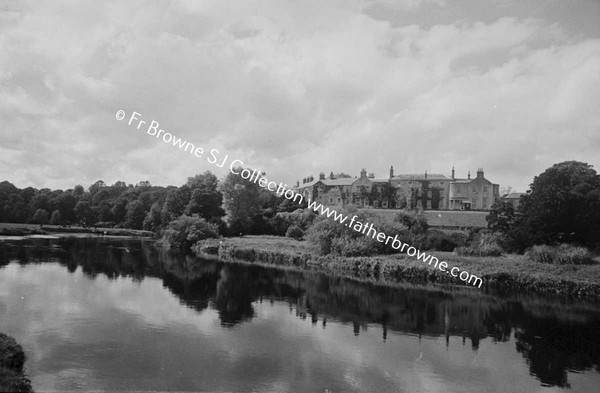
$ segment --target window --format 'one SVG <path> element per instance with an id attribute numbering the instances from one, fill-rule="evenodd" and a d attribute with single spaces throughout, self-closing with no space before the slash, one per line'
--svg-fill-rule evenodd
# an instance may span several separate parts
<path id="1" fill-rule="evenodd" d="M 483 200 L 483 204 L 482 208 L 485 209 L 487 209 L 487 197 L 484 197 Z"/>
<path id="2" fill-rule="evenodd" d="M 484 193 L 488 192 L 488 187 L 487 186 L 483 186 L 483 191 Z"/>
<path id="3" fill-rule="evenodd" d="M 472 209 L 477 209 L 477 200 L 476 198 L 472 198 Z"/>
<path id="4" fill-rule="evenodd" d="M 329 203 L 332 204 L 333 203 L 333 199 L 331 196 L 329 199 Z"/>
<path id="5" fill-rule="evenodd" d="M 474 184 L 472 187 L 472 192 L 475 193 L 476 191 L 476 187 Z"/>
<path id="6" fill-rule="evenodd" d="M 340 204 L 341 204 L 341 199 L 339 196 L 337 199 L 337 203 Z"/>
<path id="7" fill-rule="evenodd" d="M 431 209 L 431 200 L 428 200 L 427 203 L 427 209 Z"/>
<path id="8" fill-rule="evenodd" d="M 388 206 L 387 200 L 384 200 L 382 203 L 382 207 L 385 208 L 389 207 Z"/>

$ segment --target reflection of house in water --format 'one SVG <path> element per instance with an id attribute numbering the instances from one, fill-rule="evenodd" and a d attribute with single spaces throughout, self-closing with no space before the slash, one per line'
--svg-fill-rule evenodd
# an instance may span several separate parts
<path id="1" fill-rule="evenodd" d="M 373 173 L 367 174 L 366 169 L 361 170 L 360 177 L 353 177 L 343 174 L 334 175 L 332 171 L 328 177 L 322 172 L 317 180 L 311 176 L 304 178 L 302 182 L 298 181 L 295 190 L 307 199 L 326 205 L 340 206 L 350 204 L 363 207 L 384 208 L 406 208 L 428 210 L 489 210 L 499 197 L 499 184 L 494 184 L 485 178 L 483 169 L 478 169 L 476 178 L 471 178 L 470 171 L 466 178 L 456 178 L 454 167 L 450 178 L 442 174 L 430 174 L 426 171 L 422 174 L 394 174 L 394 168 L 391 166 L 388 178 L 376 178 Z"/>

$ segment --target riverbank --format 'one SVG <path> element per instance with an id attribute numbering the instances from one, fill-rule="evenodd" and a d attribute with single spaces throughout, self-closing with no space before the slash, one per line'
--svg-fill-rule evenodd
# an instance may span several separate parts
<path id="1" fill-rule="evenodd" d="M 22 224 L 6 223 L 0 223 L 0 236 L 21 236 L 44 235 L 50 235 L 67 236 L 73 234 L 87 234 L 113 236 L 146 237 L 153 237 L 154 233 L 150 231 L 119 228 L 101 228 L 73 226 L 68 227 L 53 225 Z"/>
<path id="2" fill-rule="evenodd" d="M 21 346 L 17 343 L 15 339 L 0 332 L 0 391 L 5 392 L 32 392 L 30 381 L 23 372 L 23 368 L 25 360 L 25 355 Z"/>
<path id="3" fill-rule="evenodd" d="M 469 257 L 459 256 L 449 252 L 432 252 L 440 261 L 444 260 L 482 279 L 483 283 L 480 289 L 467 284 L 405 254 L 383 255 L 368 257 L 354 257 L 350 258 L 318 255 L 311 251 L 306 242 L 281 237 L 267 236 L 248 236 L 239 238 L 226 238 L 204 241 L 195 249 L 198 255 L 214 255 L 225 261 L 239 261 L 269 265 L 286 266 L 307 270 L 314 270 L 356 278 L 364 278 L 377 281 L 390 282 L 408 282 L 416 284 L 424 284 L 431 283 L 467 287 L 477 290 L 495 289 L 493 290 L 537 292 L 551 294 L 566 294 L 580 296 L 600 297 L 600 264 L 590 265 L 553 265 L 533 262 L 521 255 L 509 255 L 498 257 Z"/>

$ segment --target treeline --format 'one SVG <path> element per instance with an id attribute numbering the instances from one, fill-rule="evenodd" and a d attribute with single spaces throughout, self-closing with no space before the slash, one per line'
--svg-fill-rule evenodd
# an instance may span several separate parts
<path id="1" fill-rule="evenodd" d="M 180 217 L 197 217 L 214 226 L 219 234 L 278 234 L 275 216 L 278 212 L 292 211 L 305 206 L 301 206 L 262 188 L 257 185 L 231 173 L 221 180 L 208 171 L 190 178 L 181 186 L 152 186 L 147 180 L 134 185 L 119 181 L 110 186 L 99 180 L 85 189 L 81 184 L 67 190 L 36 189 L 31 187 L 20 189 L 7 181 L 0 182 L 0 222 L 38 224 L 73 225 L 141 229 L 159 232 Z"/>

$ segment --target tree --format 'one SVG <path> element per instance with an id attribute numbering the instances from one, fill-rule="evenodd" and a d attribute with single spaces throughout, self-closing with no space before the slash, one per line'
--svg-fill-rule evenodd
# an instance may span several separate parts
<path id="1" fill-rule="evenodd" d="M 173 188 L 169 190 L 162 208 L 162 222 L 167 223 L 173 221 L 184 213 L 186 205 L 189 203 L 190 195 L 190 190 L 188 186 L 185 185 L 180 188 Z"/>
<path id="2" fill-rule="evenodd" d="M 169 223 L 159 243 L 166 248 L 181 252 L 188 252 L 193 245 L 200 240 L 208 238 L 218 238 L 218 228 L 213 224 L 209 223 L 204 219 L 197 216 L 186 216 L 184 215 Z"/>
<path id="3" fill-rule="evenodd" d="M 49 221 L 48 213 L 46 210 L 42 209 L 38 209 L 34 214 L 32 218 L 32 222 L 38 224 L 47 224 Z"/>
<path id="4" fill-rule="evenodd" d="M 63 222 L 62 216 L 59 210 L 55 210 L 52 214 L 50 221 L 51 224 L 54 225 L 61 225 Z"/>
<path id="5" fill-rule="evenodd" d="M 230 232 L 234 234 L 240 233 L 245 234 L 250 233 L 255 216 L 260 213 L 259 196 L 260 192 L 260 188 L 257 184 L 244 179 L 239 174 L 229 173 L 221 185 L 220 188 L 223 195 L 223 204 L 226 214 L 226 219 Z M 238 167 L 234 171 L 240 173 L 243 169 Z"/>
<path id="6" fill-rule="evenodd" d="M 96 215 L 89 202 L 87 201 L 78 201 L 74 208 L 78 221 L 86 225 L 90 225 L 96 222 Z"/>
<path id="7" fill-rule="evenodd" d="M 157 201 L 151 207 L 149 211 L 144 219 L 143 225 L 143 229 L 152 231 L 156 231 L 160 229 L 162 225 L 161 213 L 162 207 Z"/>
<path id="8" fill-rule="evenodd" d="M 521 235 L 525 234 L 529 237 L 526 242 L 530 244 L 571 242 L 591 245 L 598 242 L 600 235 L 600 177 L 592 167 L 585 163 L 574 161 L 567 161 L 553 165 L 534 179 L 530 190 L 526 195 L 522 196 L 519 211 L 522 215 L 515 225 L 520 231 Z"/>
<path id="9" fill-rule="evenodd" d="M 494 231 L 506 232 L 513 227 L 516 219 L 513 205 L 509 202 L 504 200 L 500 200 L 493 205 L 486 219 L 488 223 L 488 227 Z"/>
<path id="10" fill-rule="evenodd" d="M 145 216 L 146 216 L 146 212 L 142 203 L 142 202 L 136 200 L 128 203 L 126 208 L 126 212 L 124 224 L 125 227 L 135 229 L 142 229 Z"/>

